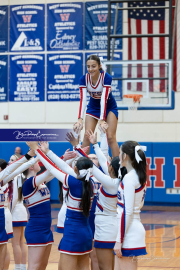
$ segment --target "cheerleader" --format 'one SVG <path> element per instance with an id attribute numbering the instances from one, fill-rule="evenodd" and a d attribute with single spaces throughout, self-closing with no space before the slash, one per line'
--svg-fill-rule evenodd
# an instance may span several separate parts
<path id="1" fill-rule="evenodd" d="M 27 223 L 27 212 L 25 207 L 24 207 L 22 198 L 20 196 L 20 191 L 22 188 L 22 177 L 23 177 L 20 173 L 19 175 L 15 177 L 12 183 L 13 183 L 13 192 L 11 206 L 12 219 L 13 231 L 13 237 L 11 241 L 13 250 L 15 265 L 15 269 L 13 270 L 26 270 L 26 256 L 27 258 L 26 246 L 24 242 L 24 230 Z M 21 155 L 15 154 L 10 157 L 9 164 L 13 163 L 15 161 L 19 158 L 21 157 Z"/>
<path id="2" fill-rule="evenodd" d="M 120 152 L 120 159 L 122 166 L 126 167 L 127 173 L 121 183 L 120 195 L 124 200 L 123 212 L 121 216 L 121 223 L 118 229 L 118 233 L 117 240 L 114 250 L 116 254 L 116 270 L 122 270 L 126 269 L 131 270 L 137 270 L 137 256 L 146 255 L 145 230 L 141 222 L 140 217 L 140 210 L 144 204 L 144 200 L 146 192 L 146 180 L 147 176 L 146 171 L 146 158 L 144 152 L 147 148 L 143 146 L 140 146 L 137 142 L 131 141 L 127 141 L 121 145 Z"/>
<path id="3" fill-rule="evenodd" d="M 22 194 L 24 198 L 24 202 L 29 211 L 30 216 L 25 230 L 25 236 L 28 248 L 28 270 L 37 270 L 39 269 L 44 270 L 47 266 L 51 248 L 53 241 L 53 235 L 51 229 L 51 212 L 50 197 L 50 193 L 48 189 L 44 183 L 49 181 L 53 179 L 53 177 L 47 170 L 42 173 L 43 174 L 35 175 L 40 171 L 40 167 L 37 161 L 34 165 L 30 167 L 23 172 L 25 178 L 22 179 Z M 22 171 L 22 166 L 18 169 Z"/>
<path id="4" fill-rule="evenodd" d="M 34 149 L 37 155 L 48 170 L 52 174 L 57 178 L 64 184 L 69 188 L 69 192 L 67 204 L 67 210 L 63 237 L 59 245 L 59 249 L 61 253 L 61 258 L 58 269 L 74 269 L 85 270 L 89 270 L 89 253 L 92 249 L 92 233 L 89 224 L 88 218 L 92 200 L 93 198 L 93 186 L 90 179 L 91 169 L 93 165 L 92 161 L 86 158 L 79 158 L 74 169 L 74 176 L 69 175 L 60 171 L 42 151 L 38 149 L 38 145 L 33 142 L 28 142 L 29 146 Z M 45 153 L 51 152 L 51 156 L 57 156 L 48 149 L 43 148 L 43 145 L 47 145 L 42 142 L 41 147 Z M 58 158 L 59 161 L 64 163 L 64 167 L 68 166 L 65 162 Z M 78 179 L 74 178 L 78 176 Z"/>
<path id="5" fill-rule="evenodd" d="M 7 249 L 8 236 L 5 227 L 5 213 L 4 209 L 5 195 L 2 188 L 6 183 L 12 179 L 13 178 L 8 179 L 8 181 L 3 183 L 3 179 L 7 178 L 13 171 L 29 159 L 33 156 L 33 152 L 31 151 L 30 151 L 24 156 L 23 156 L 15 162 L 8 166 L 6 165 L 8 165 L 6 161 L 2 159 L 0 159 L 0 179 L 1 183 L 0 188 L 0 270 L 2 270 L 4 269 L 4 265 Z"/>
<path id="6" fill-rule="evenodd" d="M 99 57 L 96 55 L 90 55 L 86 61 L 88 73 L 82 76 L 79 81 L 80 95 L 80 105 L 79 110 L 78 121 L 74 124 L 73 128 L 74 130 L 79 129 L 79 127 L 83 128 L 83 117 L 86 105 L 86 96 L 88 91 L 91 97 L 89 102 L 87 106 L 85 124 L 85 131 L 90 130 L 94 131 L 99 119 L 99 125 L 104 129 L 107 129 L 107 132 L 108 141 L 112 152 L 112 156 L 114 157 L 119 155 L 119 148 L 116 139 L 116 133 L 118 117 L 117 105 L 115 100 L 111 92 L 111 88 L 112 78 L 105 70 L 102 70 L 102 64 Z M 89 140 L 84 136 L 82 147 L 90 145 Z M 107 123 L 109 128 L 107 128 Z"/>
<path id="7" fill-rule="evenodd" d="M 98 181 L 102 183 L 100 190 L 98 191 L 97 198 L 95 223 L 95 227 L 94 246 L 96 248 L 96 252 L 100 269 L 107 270 L 114 270 L 114 259 L 113 250 L 116 240 L 118 226 L 117 228 L 117 192 L 120 181 L 118 177 L 119 165 L 119 157 L 114 157 L 109 165 L 108 170 L 109 176 L 103 173 L 93 164 L 93 174 Z M 94 149 L 99 161 L 105 158 L 97 143 L 97 132 L 95 137 L 91 130 L 91 141 L 93 144 Z M 74 147 L 77 142 L 73 138 L 72 134 L 69 134 L 69 140 Z M 79 146 L 76 147 L 77 152 L 83 156 L 87 156 L 85 154 Z M 106 162 L 107 165 L 107 159 Z"/>

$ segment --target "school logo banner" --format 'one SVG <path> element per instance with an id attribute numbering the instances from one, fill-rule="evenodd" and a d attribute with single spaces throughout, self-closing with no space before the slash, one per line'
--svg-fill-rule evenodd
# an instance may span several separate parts
<path id="1" fill-rule="evenodd" d="M 108 17 L 108 3 L 107 1 L 103 1 L 101 2 L 86 2 L 85 5 L 85 49 L 90 50 L 105 50 L 107 49 L 107 45 Z M 116 10 L 116 4 L 112 4 L 111 7 L 111 33 L 114 33 L 114 25 Z M 118 11 L 118 17 L 116 34 L 122 34 L 122 11 Z M 115 42 L 115 49 L 122 49 L 122 39 L 116 39 Z M 119 4 L 119 7 L 122 7 L 122 4 Z M 111 41 L 111 47 L 112 45 L 112 39 Z"/>
<path id="2" fill-rule="evenodd" d="M 45 15 L 45 6 L 43 5 L 22 5 L 20 6 L 11 6 L 10 9 L 10 51 L 12 52 L 16 52 L 21 51 L 19 52 L 30 51 L 43 51 L 44 49 L 44 37 Z"/>
<path id="3" fill-rule="evenodd" d="M 80 99 L 79 86 L 79 78 L 82 76 L 83 72 L 83 54 L 81 53 L 74 53 L 70 54 L 51 54 L 47 55 L 47 101 L 79 101 Z"/>
<path id="4" fill-rule="evenodd" d="M 0 52 L 4 52 L 8 51 L 8 6 L 0 6 Z"/>
<path id="5" fill-rule="evenodd" d="M 0 102 L 7 102 L 8 84 L 8 56 L 6 55 L 0 55 Z"/>
<path id="6" fill-rule="evenodd" d="M 52 50 L 60 50 L 64 51 L 73 50 L 83 50 L 83 3 L 76 3 L 72 3 L 50 4 L 47 5 L 47 12 L 48 16 L 47 23 L 47 50 L 51 51 Z"/>
<path id="7" fill-rule="evenodd" d="M 27 102 L 44 101 L 44 75 L 45 77 L 44 68 L 44 55 L 30 55 L 27 54 L 23 55 L 11 55 L 10 58 L 10 79 L 9 83 L 10 87 L 9 97 L 9 101 L 22 102 Z"/>

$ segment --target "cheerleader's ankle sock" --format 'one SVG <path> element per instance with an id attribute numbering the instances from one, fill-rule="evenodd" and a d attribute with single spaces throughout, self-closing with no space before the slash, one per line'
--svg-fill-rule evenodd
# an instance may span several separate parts
<path id="1" fill-rule="evenodd" d="M 21 268 L 19 269 L 23 270 L 27 270 L 26 265 L 27 264 L 21 264 Z"/>
<path id="2" fill-rule="evenodd" d="M 21 270 L 21 265 L 19 264 L 15 264 L 15 269 L 13 270 Z"/>

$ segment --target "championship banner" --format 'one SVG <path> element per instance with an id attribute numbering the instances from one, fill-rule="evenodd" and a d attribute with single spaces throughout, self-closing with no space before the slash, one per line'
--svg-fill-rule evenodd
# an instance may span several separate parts
<path id="1" fill-rule="evenodd" d="M 34 5 L 28 5 L 10 6 L 10 51 L 13 52 L 18 51 L 22 52 L 27 51 L 43 51 L 44 49 L 44 41 L 45 13 L 45 6 L 41 4 L 37 5 L 32 4 Z"/>
<path id="2" fill-rule="evenodd" d="M 9 97 L 9 101 L 22 102 L 31 102 L 29 101 L 35 102 L 44 101 L 44 75 L 45 77 L 44 67 L 45 63 L 44 62 L 44 55 L 30 55 L 27 54 L 23 55 L 11 55 L 10 58 L 10 67 L 9 84 L 10 88 Z"/>
<path id="3" fill-rule="evenodd" d="M 80 99 L 79 84 L 79 79 L 83 74 L 83 54 L 81 53 L 73 53 L 71 54 L 51 54 L 47 55 L 47 101 L 79 101 Z"/>
<path id="4" fill-rule="evenodd" d="M 8 6 L 0 6 L 0 52 L 7 52 L 8 50 Z"/>
<path id="5" fill-rule="evenodd" d="M 56 50 L 60 50 L 64 51 L 73 50 L 83 50 L 83 3 L 79 3 L 71 2 L 73 3 L 47 4 L 47 51 Z"/>
<path id="6" fill-rule="evenodd" d="M 8 56 L 6 55 L 0 55 L 0 102 L 5 102 L 9 101 L 7 99 L 8 87 Z"/>
<path id="7" fill-rule="evenodd" d="M 107 1 L 103 1 L 101 2 L 86 2 L 85 5 L 85 49 L 90 50 L 106 50 L 107 48 L 107 44 L 108 36 L 107 38 L 108 24 L 108 3 Z M 114 25 L 116 10 L 116 4 L 111 4 L 111 27 L 112 35 L 114 32 Z M 118 11 L 118 18 L 117 25 L 116 34 L 122 34 L 122 11 Z M 122 39 L 115 39 L 115 49 L 122 49 Z M 120 6 L 118 7 L 122 7 L 122 3 L 118 5 Z M 112 44 L 112 39 L 111 41 L 111 46 Z"/>
<path id="8" fill-rule="evenodd" d="M 112 80 L 111 89 L 113 95 L 116 101 L 121 101 L 122 99 L 122 80 Z M 97 52 L 95 53 L 91 52 L 87 52 L 89 53 L 85 53 L 85 62 L 89 56 L 93 54 L 98 55 L 96 56 L 102 57 L 104 61 L 107 61 L 107 52 Z M 122 72 L 122 68 L 119 67 L 118 70 L 115 68 L 112 70 L 110 75 L 113 77 L 121 77 Z M 123 60 L 122 57 L 122 52 L 116 52 L 115 51 L 113 60 Z M 90 96 L 87 92 L 87 100 L 91 99 L 90 98 Z M 86 74 L 87 72 L 87 66 L 86 68 Z"/>

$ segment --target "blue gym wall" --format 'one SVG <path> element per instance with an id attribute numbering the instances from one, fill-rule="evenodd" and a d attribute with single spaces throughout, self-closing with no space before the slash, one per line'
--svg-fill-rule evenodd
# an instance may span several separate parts
<path id="1" fill-rule="evenodd" d="M 180 152 L 180 143 L 155 143 L 147 142 L 149 143 L 142 142 L 141 145 L 146 145 L 147 147 L 146 155 L 147 157 L 148 177 L 147 186 L 148 186 L 145 201 L 146 204 L 167 204 L 180 205 L 180 193 L 174 194 L 167 194 L 167 188 L 175 188 L 180 189 L 180 158 L 178 157 Z M 15 147 L 20 146 L 22 150 L 22 154 L 25 154 L 28 150 L 28 146 L 23 142 L 19 142 L 17 145 L 17 142 L 0 142 L 0 157 L 8 161 L 10 157 L 14 152 Z M 72 146 L 67 142 L 50 142 L 50 149 L 54 152 L 59 156 L 63 155 L 66 149 L 70 148 L 72 151 Z M 49 184 L 51 195 L 51 202 L 58 202 L 59 187 L 57 179 L 53 179 Z M 91 148 L 91 152 L 93 151 Z"/>

